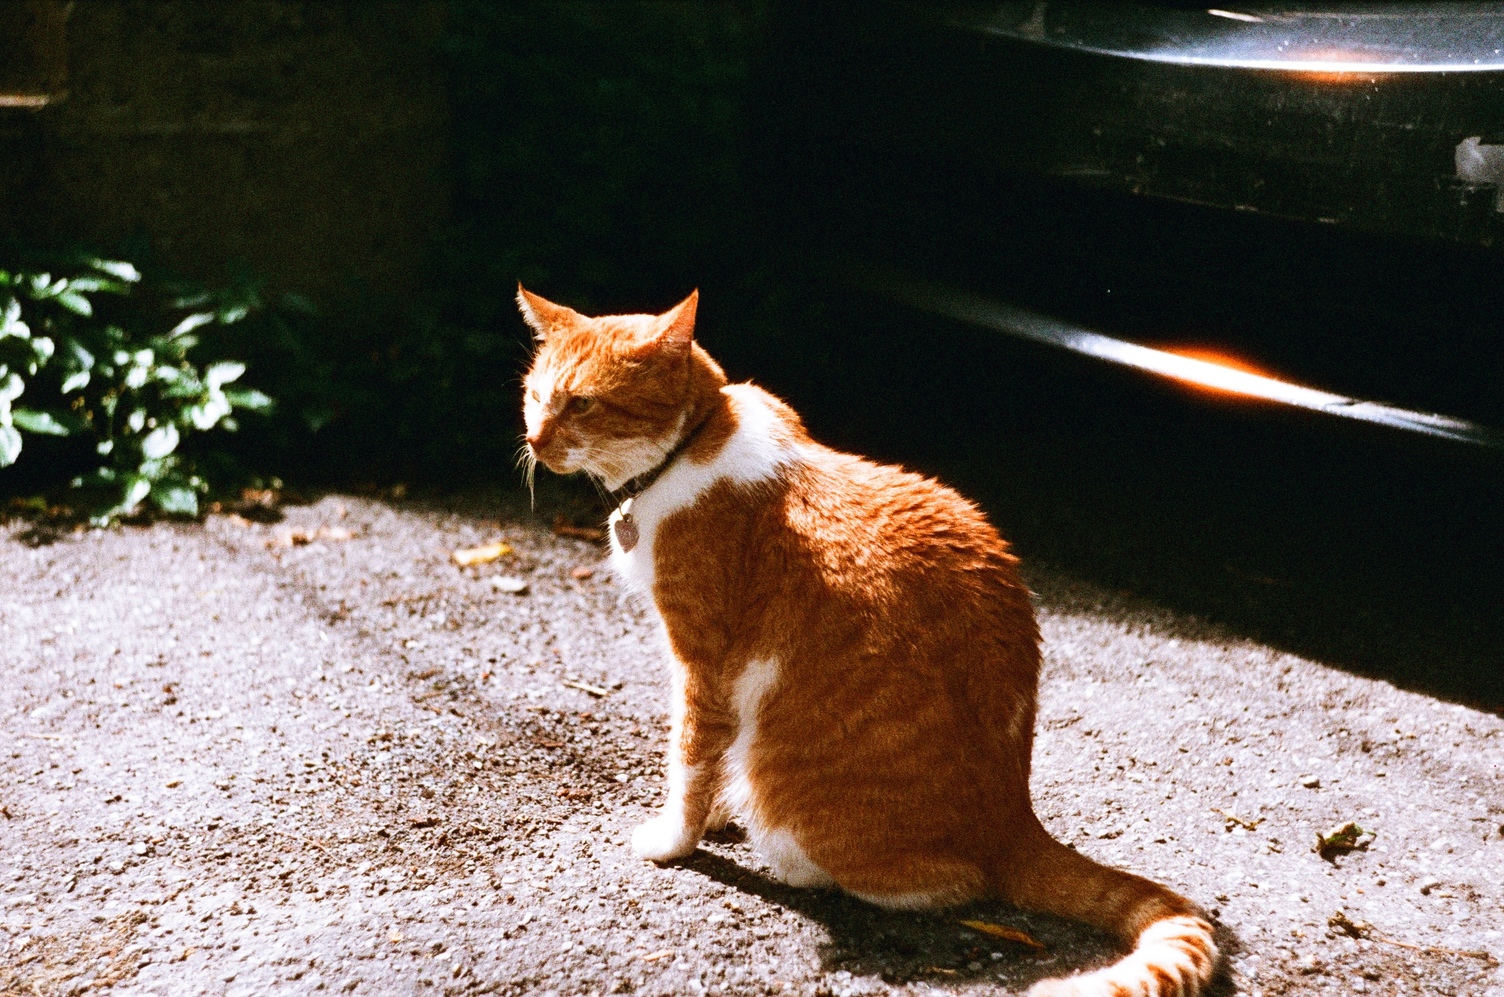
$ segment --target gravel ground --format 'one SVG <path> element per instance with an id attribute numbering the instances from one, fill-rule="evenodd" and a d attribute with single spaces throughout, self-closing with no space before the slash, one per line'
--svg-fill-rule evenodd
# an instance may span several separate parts
<path id="1" fill-rule="evenodd" d="M 0 993 L 45 997 L 111 987 L 114 994 L 406 993 L 1005 993 L 1112 957 L 1103 939 L 1078 926 L 990 905 L 936 915 L 892 914 L 834 894 L 791 890 L 774 883 L 732 827 L 684 862 L 660 869 L 633 859 L 627 838 L 660 797 L 666 690 L 646 616 L 608 577 L 596 544 L 557 536 L 545 525 L 561 507 L 587 521 L 589 509 L 561 490 L 532 513 L 512 495 L 418 502 L 331 495 L 258 523 L 238 516 L 59 536 L 13 521 L 0 548 L 0 765 Z M 1050 830 L 1088 854 L 1162 880 L 1214 910 L 1231 957 L 1219 992 L 1504 995 L 1504 807 L 1501 718 L 1351 676 L 1033 564 L 1047 654 L 1033 789 Z M 1318 832 L 1350 820 L 1376 835 L 1368 848 L 1324 859 L 1311 850 Z M 959 925 L 961 916 L 1020 928 L 1047 946 L 1041 955 Z M 513 552 L 492 563 L 461 570 L 449 552 L 505 538 Z M 521 595 L 491 581 L 504 576 L 527 581 Z"/>

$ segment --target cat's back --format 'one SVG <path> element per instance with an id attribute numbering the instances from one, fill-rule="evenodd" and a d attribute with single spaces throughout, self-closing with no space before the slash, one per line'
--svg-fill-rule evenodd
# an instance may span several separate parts
<path id="1" fill-rule="evenodd" d="M 855 638 L 847 630 L 861 627 L 867 646 L 885 637 L 910 646 L 923 634 L 923 642 L 1007 637 L 1009 644 L 1036 645 L 1032 610 L 1007 544 L 974 504 L 931 478 L 814 443 L 791 407 L 751 384 L 726 387 L 732 426 L 716 427 L 694 466 L 705 485 L 656 530 L 654 596 L 660 608 L 683 618 L 700 634 L 738 632 L 794 640 L 791 631 L 818 632 L 842 644 Z"/>
<path id="2" fill-rule="evenodd" d="M 914 472 L 811 443 L 806 447 L 802 462 L 788 469 L 788 486 L 777 514 L 782 526 L 833 567 L 844 565 L 850 570 L 884 573 L 955 571 L 965 574 L 996 569 L 1012 574 L 1016 560 L 997 531 L 974 504 L 940 482 Z"/>
<path id="3" fill-rule="evenodd" d="M 763 547 L 781 540 L 797 545 L 833 570 L 862 572 L 951 567 L 969 572 L 995 566 L 1011 571 L 1015 561 L 1003 539 L 975 505 L 941 483 L 914 472 L 829 448 L 811 439 L 796 412 L 777 397 L 749 383 L 722 388 L 727 405 L 685 457 L 644 500 L 637 513 L 659 522 L 673 518 L 671 533 L 689 542 L 678 546 Z"/>
<path id="4" fill-rule="evenodd" d="M 775 477 L 776 487 L 764 489 L 762 503 L 753 502 L 754 544 L 762 548 L 788 547 L 787 556 L 807 563 L 831 587 L 863 586 L 876 596 L 907 589 L 1002 588 L 1021 591 L 1015 559 L 1005 541 L 976 505 L 940 482 L 912 471 L 827 447 L 812 440 L 792 409 L 773 396 L 747 384 L 742 405 L 766 407 L 778 423 L 786 457 Z M 783 559 L 772 570 L 785 571 L 790 565 Z"/>

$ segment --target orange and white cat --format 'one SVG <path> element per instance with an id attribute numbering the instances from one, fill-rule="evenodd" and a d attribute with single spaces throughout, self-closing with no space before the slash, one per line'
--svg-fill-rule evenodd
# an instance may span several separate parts
<path id="1" fill-rule="evenodd" d="M 540 343 L 524 385 L 528 454 L 557 473 L 586 472 L 611 489 L 636 493 L 610 516 L 611 560 L 620 577 L 649 597 L 667 633 L 673 691 L 667 802 L 632 838 L 636 854 L 660 863 L 690 854 L 708 828 L 734 815 L 779 877 L 796 886 L 836 885 L 881 907 L 926 908 L 987 897 L 1088 922 L 1120 938 L 1132 952 L 1105 969 L 1037 984 L 1036 994 L 1194 996 L 1208 983 L 1218 956 L 1211 927 L 1190 901 L 1151 881 L 1097 864 L 1051 838 L 1032 811 L 1029 782 L 1040 656 L 1038 626 L 1008 545 L 973 504 L 931 479 L 831 450 L 813 441 L 789 406 L 752 384 L 733 384 L 693 338 L 697 293 L 662 315 L 586 317 L 519 288 L 518 304 Z"/>

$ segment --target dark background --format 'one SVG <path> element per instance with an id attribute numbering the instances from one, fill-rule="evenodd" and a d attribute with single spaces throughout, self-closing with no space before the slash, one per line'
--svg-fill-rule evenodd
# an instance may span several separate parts
<path id="1" fill-rule="evenodd" d="M 1221 345 L 1300 381 L 1500 423 L 1498 250 L 1313 226 L 1098 191 L 1026 176 L 939 172 L 871 155 L 830 117 L 920 79 L 861 68 L 812 79 L 822 41 L 780 4 L 293 3 L 264 0 L 182 3 L 93 0 L 70 9 L 40 0 L 6 6 L 5 89 L 62 96 L 40 110 L 0 110 L 0 225 L 17 252 L 83 246 L 131 256 L 151 272 L 305 297 L 316 310 L 278 309 L 225 344 L 252 361 L 247 379 L 282 400 L 279 419 L 248 423 L 231 444 L 245 464 L 307 485 L 511 483 L 526 338 L 511 301 L 516 281 L 588 312 L 659 310 L 701 287 L 701 338 L 735 378 L 752 378 L 789 399 L 821 440 L 934 473 L 981 500 L 1022 553 L 1228 624 L 1234 630 L 1335 664 L 1497 709 L 1504 700 L 1504 477 L 1497 454 L 1161 385 L 870 300 L 832 276 L 831 259 L 877 255 L 1146 342 Z"/>

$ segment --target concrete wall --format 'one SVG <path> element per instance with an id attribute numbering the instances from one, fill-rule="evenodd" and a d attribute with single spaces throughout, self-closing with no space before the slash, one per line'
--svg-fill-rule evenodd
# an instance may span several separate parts
<path id="1" fill-rule="evenodd" d="M 227 263 L 243 262 L 275 288 L 302 292 L 329 309 L 357 300 L 401 301 L 421 279 L 425 246 L 447 216 L 449 196 L 445 157 L 448 116 L 444 86 L 431 51 L 443 28 L 443 6 L 432 2 L 288 2 L 284 0 L 85 0 L 72 4 L 66 27 L 67 97 L 37 112 L 0 111 L 0 224 L 25 243 L 83 244 L 111 251 L 127 238 L 145 236 L 162 262 L 184 275 L 223 280 Z"/>

